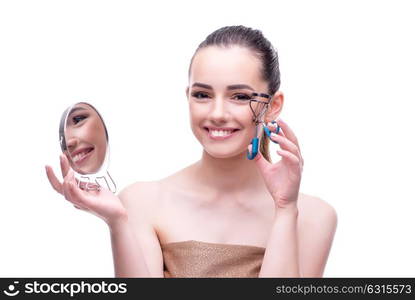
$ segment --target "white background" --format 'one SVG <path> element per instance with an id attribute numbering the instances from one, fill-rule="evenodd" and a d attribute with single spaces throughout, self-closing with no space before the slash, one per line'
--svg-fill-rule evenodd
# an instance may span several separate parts
<path id="1" fill-rule="evenodd" d="M 110 277 L 114 276 L 108 228 L 105 223 L 93 215 L 77 210 L 51 188 L 45 174 L 44 165 L 51 164 L 60 176 L 59 163 L 58 125 L 62 111 L 73 102 L 88 101 L 97 107 L 107 124 L 111 147 L 110 170 L 120 189 L 133 182 L 155 180 L 168 175 L 199 159 L 201 147 L 190 130 L 185 92 L 189 61 L 197 45 L 211 32 L 223 26 L 241 24 L 262 30 L 279 52 L 282 81 L 281 89 L 286 95 L 282 117 L 297 134 L 305 161 L 301 191 L 322 198 L 334 206 L 338 214 L 338 227 L 324 277 L 382 277 L 415 276 L 415 257 L 413 171 L 415 166 L 413 134 L 415 49 L 414 39 L 415 19 L 411 1 L 184 1 L 60 1 L 16 1 L 0 1 L 0 100 L 1 106 L 0 188 L 0 276 Z"/>

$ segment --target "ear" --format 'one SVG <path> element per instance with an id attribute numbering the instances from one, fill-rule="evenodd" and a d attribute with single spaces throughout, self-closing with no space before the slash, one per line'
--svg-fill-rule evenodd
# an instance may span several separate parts
<path id="1" fill-rule="evenodd" d="M 281 112 L 283 107 L 284 101 L 284 95 L 281 91 L 277 91 L 272 98 L 266 114 L 265 117 L 265 123 L 270 122 L 277 119 Z"/>

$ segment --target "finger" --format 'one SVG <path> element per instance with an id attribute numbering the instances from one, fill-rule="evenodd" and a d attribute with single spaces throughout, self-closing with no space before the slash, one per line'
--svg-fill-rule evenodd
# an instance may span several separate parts
<path id="1" fill-rule="evenodd" d="M 277 122 L 280 126 L 283 131 L 285 136 L 292 142 L 296 145 L 297 145 L 298 149 L 300 149 L 297 137 L 296 136 L 290 127 L 282 119 L 278 119 Z"/>
<path id="2" fill-rule="evenodd" d="M 253 160 L 259 169 L 264 170 L 271 164 L 265 159 L 260 151 L 258 151 L 258 152 L 254 159 Z M 252 147 L 251 143 L 249 146 L 248 144 L 248 150 L 251 154 Z"/>
<path id="3" fill-rule="evenodd" d="M 281 135 L 285 136 L 297 146 L 299 152 L 299 156 L 301 160 L 302 165 L 304 164 L 304 160 L 302 156 L 301 151 L 298 140 L 296 136 L 292 130 L 287 124 L 285 121 L 280 118 L 277 121 L 280 126 L 282 130 L 283 131 L 280 130 Z"/>
<path id="4" fill-rule="evenodd" d="M 45 167 L 47 176 L 49 181 L 56 192 L 62 194 L 62 184 L 55 175 L 52 168 L 51 167 L 46 165 Z"/>
<path id="5" fill-rule="evenodd" d="M 75 192 L 74 194 L 74 190 L 79 189 L 71 180 L 66 180 L 64 183 L 64 190 L 65 198 L 70 202 L 76 207 L 80 209 L 85 209 L 85 206 L 83 202 L 80 198 Z"/>
<path id="6" fill-rule="evenodd" d="M 72 199 L 70 198 L 69 191 L 69 184 L 68 180 L 64 180 L 62 186 L 62 194 L 64 195 L 65 199 L 71 202 L 72 202 Z"/>
<path id="7" fill-rule="evenodd" d="M 60 163 L 62 175 L 63 178 L 65 178 L 70 168 L 69 166 L 69 162 L 67 156 L 63 154 L 61 154 L 60 157 Z"/>
<path id="8" fill-rule="evenodd" d="M 71 202 L 74 203 L 78 202 L 76 201 L 78 200 L 74 199 L 70 192 L 70 187 L 72 183 L 73 185 L 75 181 L 74 178 L 74 174 L 71 168 L 69 170 L 65 177 L 64 176 L 63 187 L 63 193 L 66 199 Z"/>
<path id="9" fill-rule="evenodd" d="M 74 172 L 72 168 L 69 168 L 67 172 L 67 176 L 68 180 L 69 180 L 73 183 L 76 183 Z"/>
<path id="10" fill-rule="evenodd" d="M 268 129 L 272 132 L 275 132 L 276 127 L 277 129 L 278 124 L 276 123 L 269 122 L 267 125 Z"/>
<path id="11" fill-rule="evenodd" d="M 298 157 L 300 159 L 301 159 L 301 155 L 299 150 L 297 146 L 287 138 L 283 136 L 272 133 L 271 135 L 271 139 L 279 144 L 281 149 L 288 151 L 292 153 Z"/>
<path id="12" fill-rule="evenodd" d="M 278 133 L 276 133 L 276 131 L 278 124 L 269 123 L 271 124 L 267 125 L 267 126 L 271 133 L 274 133 L 285 137 L 285 135 L 281 127 L 280 128 L 278 131 Z"/>
<path id="13" fill-rule="evenodd" d="M 100 186 L 92 182 L 90 182 L 80 181 L 78 186 L 79 186 L 80 189 L 88 191 L 93 191 L 98 190 Z"/>
<path id="14" fill-rule="evenodd" d="M 71 198 L 80 206 L 86 210 L 90 207 L 91 201 L 91 197 L 90 199 L 91 193 L 88 191 L 84 191 L 83 187 L 82 186 L 86 187 L 85 182 L 80 181 L 78 182 L 75 177 L 74 172 L 71 168 L 68 172 L 68 180 L 70 181 L 69 190 Z M 77 184 L 79 183 L 80 185 Z"/>
<path id="15" fill-rule="evenodd" d="M 100 192 L 102 187 L 100 185 L 93 183 L 89 182 L 87 185 L 87 191 L 88 191 L 90 195 L 96 195 Z"/>
<path id="16" fill-rule="evenodd" d="M 75 173 L 72 168 L 69 168 L 67 174 L 68 175 L 64 178 L 68 178 L 66 179 L 71 182 L 76 186 L 79 188 L 83 189 L 82 184 L 85 183 L 79 180 L 75 177 Z"/>
<path id="17" fill-rule="evenodd" d="M 277 126 L 277 125 L 270 123 L 267 128 L 271 130 L 271 139 L 279 144 L 280 144 L 280 141 L 287 141 L 284 145 L 280 145 L 282 150 L 283 149 L 290 151 L 295 154 L 299 157 L 302 165 L 304 165 L 304 160 L 300 150 L 297 145 L 292 142 L 285 137 L 284 131 L 283 131 L 280 126 L 280 130 L 276 134 L 274 130 Z M 283 140 L 279 139 L 283 138 Z M 286 147 L 290 146 L 289 147 L 289 148 Z M 295 150 L 295 151 L 292 150 L 296 149 Z"/>
<path id="18" fill-rule="evenodd" d="M 69 186 L 69 192 L 72 199 L 74 199 L 73 203 L 88 211 L 91 207 L 92 202 L 88 193 L 84 191 L 79 188 L 73 183 L 72 182 Z"/>
<path id="19" fill-rule="evenodd" d="M 291 165 L 295 167 L 298 167 L 301 172 L 302 169 L 301 162 L 299 158 L 290 152 L 285 150 L 277 150 L 277 153 Z"/>

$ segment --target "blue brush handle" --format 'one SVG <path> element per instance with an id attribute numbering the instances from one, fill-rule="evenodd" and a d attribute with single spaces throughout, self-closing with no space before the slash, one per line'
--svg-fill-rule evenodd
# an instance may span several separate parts
<path id="1" fill-rule="evenodd" d="M 252 152 L 250 153 L 248 149 L 247 153 L 247 158 L 250 160 L 254 159 L 258 152 L 259 139 L 256 137 L 254 138 L 253 138 L 251 142 L 252 148 Z"/>

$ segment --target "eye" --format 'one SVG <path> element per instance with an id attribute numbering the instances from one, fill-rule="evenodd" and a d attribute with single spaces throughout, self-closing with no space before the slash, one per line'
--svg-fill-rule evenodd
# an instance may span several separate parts
<path id="1" fill-rule="evenodd" d="M 195 92 L 194 92 L 190 95 L 193 95 L 191 96 L 197 99 L 204 99 L 209 97 L 209 95 L 207 93 L 199 91 Z"/>
<path id="2" fill-rule="evenodd" d="M 232 99 L 235 100 L 242 102 L 246 102 L 250 100 L 252 98 L 247 94 L 239 93 L 234 95 L 233 94 Z"/>
<path id="3" fill-rule="evenodd" d="M 74 116 L 72 119 L 73 123 L 76 124 L 77 124 L 87 118 L 87 116 L 83 115 L 77 115 L 79 116 Z"/>

